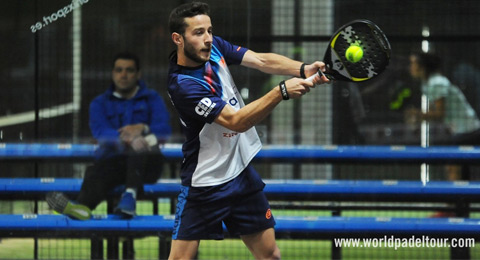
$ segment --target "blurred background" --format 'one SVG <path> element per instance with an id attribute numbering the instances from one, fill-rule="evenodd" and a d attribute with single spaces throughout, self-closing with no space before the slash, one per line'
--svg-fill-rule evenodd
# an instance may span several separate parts
<path id="1" fill-rule="evenodd" d="M 394 1 L 328 0 L 320 1 L 298 0 L 246 1 L 209 1 L 215 34 L 258 52 L 276 52 L 307 63 L 322 59 L 327 44 L 335 29 L 354 19 L 368 19 L 376 23 L 387 34 L 392 46 L 392 56 L 388 69 L 379 78 L 360 84 L 352 84 L 341 82 L 321 86 L 301 100 L 281 103 L 271 116 L 257 126 L 264 144 L 317 144 L 420 145 L 420 128 L 408 126 L 404 120 L 404 109 L 420 106 L 419 82 L 411 79 L 408 70 L 408 56 L 413 52 L 433 52 L 442 58 L 445 75 L 464 92 L 469 102 L 479 112 L 480 93 L 476 85 L 480 83 L 478 51 L 480 10 L 479 3 L 473 0 L 445 1 Z M 64 142 L 87 143 L 94 142 L 88 126 L 88 107 L 91 100 L 106 90 L 111 82 L 112 57 L 118 52 L 128 50 L 140 55 L 143 77 L 148 86 L 158 91 L 168 105 L 174 134 L 168 142 L 181 143 L 180 124 L 166 92 L 168 56 L 174 49 L 167 27 L 169 12 L 184 1 L 121 1 L 117 0 L 31 1 L 1 1 L 1 38 L 0 49 L 3 55 L 0 65 L 4 90 L 0 98 L 0 142 Z M 247 103 L 260 97 L 280 81 L 282 77 L 268 75 L 235 65 L 230 70 Z M 328 178 L 336 171 L 327 166 L 305 166 L 318 168 L 295 171 L 298 177 Z M 63 17 L 58 17 L 57 11 L 73 2 L 78 7 Z M 273 168 L 273 177 L 292 177 L 292 170 Z M 446 128 L 440 124 L 431 126 L 431 132 L 442 134 Z M 80 168 L 74 172 L 79 175 L 84 171 Z"/>
<path id="2" fill-rule="evenodd" d="M 377 24 L 389 38 L 392 48 L 392 56 L 387 70 L 380 76 L 370 81 L 359 84 L 340 82 L 319 86 L 300 100 L 282 102 L 272 114 L 257 127 L 264 144 L 311 145 L 420 145 L 420 129 L 405 123 L 404 113 L 407 108 L 420 107 L 421 94 L 418 81 L 413 80 L 409 73 L 409 55 L 414 52 L 431 52 L 441 56 L 443 72 L 464 94 L 474 109 L 480 114 L 480 26 L 480 2 L 476 0 L 255 0 L 204 0 L 210 5 L 215 34 L 235 44 L 247 47 L 257 52 L 276 52 L 308 63 L 322 59 L 329 39 L 338 27 L 354 19 L 368 19 Z M 0 143 L 29 143 L 40 142 L 71 143 L 94 143 L 88 124 L 88 109 L 90 101 L 107 89 L 111 81 L 112 58 L 118 52 L 128 50 L 140 56 L 143 79 L 162 96 L 169 109 L 173 131 L 168 143 L 182 143 L 183 139 L 177 114 L 169 101 L 166 88 L 169 55 L 174 49 L 167 26 L 169 13 L 175 7 L 187 1 L 131 0 L 3 0 L 0 4 L 0 51 L 2 55 L 0 66 L 2 89 L 0 97 Z M 265 179 L 394 179 L 418 180 L 420 175 L 419 165 L 317 164 L 257 164 L 257 169 Z M 2 177 L 83 177 L 85 163 L 0 162 Z M 286 77 L 268 75 L 238 66 L 231 66 L 232 75 L 246 102 L 256 100 Z M 56 15 L 57 11 L 74 2 L 77 8 L 63 17 Z M 431 179 L 445 179 L 441 167 L 431 169 Z M 443 125 L 431 125 L 430 133 L 441 135 L 447 131 Z M 16 211 L 10 202 L 0 202 L 0 211 L 5 212 Z M 425 255 L 436 258 L 433 250 Z M 179 176 L 176 171 L 167 176 Z"/>

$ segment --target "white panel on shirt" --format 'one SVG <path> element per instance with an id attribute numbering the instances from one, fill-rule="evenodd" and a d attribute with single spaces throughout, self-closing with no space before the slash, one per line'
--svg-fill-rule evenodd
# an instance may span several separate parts
<path id="1" fill-rule="evenodd" d="M 221 184 L 230 181 L 239 175 L 248 165 L 253 158 L 260 150 L 262 145 L 254 126 L 243 133 L 238 133 L 228 129 L 214 122 L 211 124 L 206 124 L 199 134 L 200 147 L 198 161 L 197 165 L 192 177 L 192 186 L 197 187 L 212 186 Z M 219 76 L 223 87 L 223 94 L 222 99 L 236 110 L 244 106 L 244 102 L 235 85 L 227 67 L 220 66 Z"/>

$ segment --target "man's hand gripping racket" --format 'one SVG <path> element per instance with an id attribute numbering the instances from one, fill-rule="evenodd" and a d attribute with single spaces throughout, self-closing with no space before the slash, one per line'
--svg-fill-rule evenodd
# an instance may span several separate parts
<path id="1" fill-rule="evenodd" d="M 330 40 L 329 45 L 326 50 L 323 62 L 325 63 L 326 67 L 325 73 L 320 70 L 308 78 L 308 81 L 313 82 L 316 75 L 325 76 L 330 80 L 336 80 L 354 82 L 362 82 L 374 78 L 384 71 L 389 62 L 391 51 L 391 46 L 385 34 L 381 31 L 379 27 L 372 22 L 367 20 L 355 20 L 344 25 L 338 29 Z"/>

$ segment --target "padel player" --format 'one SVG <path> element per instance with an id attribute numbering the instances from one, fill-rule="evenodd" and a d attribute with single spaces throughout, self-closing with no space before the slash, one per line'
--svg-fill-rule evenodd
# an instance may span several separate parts
<path id="1" fill-rule="evenodd" d="M 182 5 L 174 9 L 170 14 L 169 25 L 172 39 L 178 50 L 171 55 L 168 82 L 168 93 L 179 115 L 186 139 L 182 149 L 184 157 L 181 169 L 182 188 L 177 205 L 170 259 L 192 259 L 196 254 L 201 239 L 223 239 L 222 221 L 232 235 L 239 235 L 256 259 L 280 259 L 280 251 L 275 242 L 274 219 L 263 191 L 264 184 L 259 175 L 249 163 L 261 148 L 261 143 L 254 126 L 268 115 L 283 100 L 291 98 L 299 98 L 308 92 L 314 85 L 328 82 L 328 78 L 316 76 L 313 83 L 302 79 L 314 74 L 320 69 L 325 70 L 325 64 L 318 61 L 308 65 L 274 53 L 256 53 L 243 47 L 236 46 L 212 34 L 212 24 L 209 15 L 209 6 L 204 3 L 195 2 Z M 295 77 L 280 83 L 259 99 L 245 105 L 228 69 L 228 65 L 241 65 L 271 74 L 287 75 Z"/>

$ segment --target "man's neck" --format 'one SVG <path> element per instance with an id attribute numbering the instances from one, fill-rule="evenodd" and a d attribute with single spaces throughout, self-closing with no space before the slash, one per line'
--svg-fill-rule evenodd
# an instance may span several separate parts
<path id="1" fill-rule="evenodd" d="M 187 57 L 183 52 L 179 51 L 177 51 L 177 64 L 184 67 L 188 67 L 193 68 L 201 66 L 204 63 L 199 63 L 192 60 Z"/>
<path id="2" fill-rule="evenodd" d="M 130 99 L 134 97 L 137 93 L 139 89 L 139 86 L 134 87 L 131 91 L 124 93 L 118 91 L 114 91 L 113 95 L 119 98 L 126 99 Z"/>

